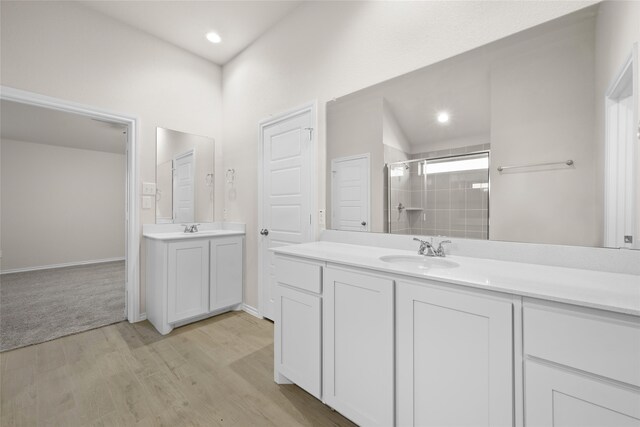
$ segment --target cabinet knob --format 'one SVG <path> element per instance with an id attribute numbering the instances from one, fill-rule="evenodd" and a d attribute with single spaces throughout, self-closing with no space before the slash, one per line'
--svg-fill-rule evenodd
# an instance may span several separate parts
<path id="1" fill-rule="evenodd" d="M 362 221 L 361 224 L 362 226 L 366 226 L 367 224 L 367 222 L 366 221 Z"/>
<path id="2" fill-rule="evenodd" d="M 260 234 L 264 236 L 267 236 L 269 233 L 270 232 L 266 229 L 262 229 L 261 231 L 260 229 Z"/>

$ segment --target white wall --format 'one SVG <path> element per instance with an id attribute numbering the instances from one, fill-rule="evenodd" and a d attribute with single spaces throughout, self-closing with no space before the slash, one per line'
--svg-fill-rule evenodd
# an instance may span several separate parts
<path id="1" fill-rule="evenodd" d="M 384 156 L 382 138 L 382 112 L 383 106 L 382 99 L 377 96 L 356 96 L 345 101 L 332 104 L 326 111 L 334 125 L 329 131 L 329 137 L 335 143 L 327 148 L 326 157 L 329 161 L 340 158 L 368 153 L 370 157 L 370 176 L 369 181 L 372 189 L 381 189 L 383 185 L 384 165 Z M 381 191 L 370 191 L 370 229 L 376 231 L 382 231 L 383 223 L 383 195 Z M 332 212 L 331 200 L 328 200 L 326 205 L 327 213 L 327 227 L 331 227 Z M 327 174 L 326 188 L 331 188 L 331 175 Z"/>
<path id="2" fill-rule="evenodd" d="M 594 2 L 495 2 L 312 2 L 304 3 L 223 68 L 225 168 L 235 168 L 237 175 L 234 198 L 224 200 L 230 219 L 247 222 L 247 245 L 245 302 L 253 306 L 258 304 L 258 281 L 257 260 L 258 252 L 257 183 L 258 121 L 316 98 L 319 104 L 318 125 L 318 165 L 320 177 L 325 176 L 325 123 L 324 104 L 329 100 L 441 60 L 589 5 Z M 325 190 L 321 183 L 318 196 L 319 206 L 325 206 Z"/>
<path id="3" fill-rule="evenodd" d="M 149 35 L 137 31 L 73 2 L 6 2 L 1 2 L 0 81 L 3 85 L 85 104 L 104 109 L 138 116 L 140 128 L 139 132 L 141 181 L 155 181 L 155 149 L 156 127 L 163 127 L 201 135 L 208 135 L 220 141 L 222 116 L 220 67 Z M 154 223 L 155 209 L 141 210 L 140 223 Z M 217 194 L 222 195 L 222 169 L 219 162 L 217 169 Z M 223 202 L 216 203 L 215 219 L 222 219 Z M 144 312 L 144 278 L 141 282 L 141 305 Z M 216 160 L 222 159 L 221 144 L 217 144 Z M 144 258 L 141 257 L 140 271 L 144 273 Z"/>
<path id="4" fill-rule="evenodd" d="M 125 193 L 126 159 L 124 154 L 119 154 L 8 140 L 1 140 L 0 145 L 1 166 L 0 171 L 2 213 L 0 229 L 2 249 L 2 271 L 8 270 L 125 257 Z"/>
<path id="5" fill-rule="evenodd" d="M 602 246 L 603 231 L 596 212 L 602 206 L 596 203 L 595 185 L 603 176 L 594 172 L 596 157 L 594 127 L 595 120 L 594 101 L 594 33 L 595 19 L 591 18 L 553 30 L 532 40 L 526 40 L 509 48 L 514 51 L 491 64 L 491 188 L 490 239 L 522 242 L 590 246 Z M 573 159 L 575 166 L 531 170 L 497 171 L 497 166 L 504 166 L 563 161 Z"/>

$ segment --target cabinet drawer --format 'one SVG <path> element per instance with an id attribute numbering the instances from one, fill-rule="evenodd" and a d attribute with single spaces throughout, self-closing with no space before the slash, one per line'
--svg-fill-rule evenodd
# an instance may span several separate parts
<path id="1" fill-rule="evenodd" d="M 524 350 L 526 354 L 634 385 L 640 387 L 640 319 L 636 317 L 585 309 L 557 304 L 526 301 L 523 309 L 524 343 Z"/>
<path id="2" fill-rule="evenodd" d="M 626 426 L 640 427 L 640 393 L 630 387 L 620 386 L 585 375 L 555 367 L 546 366 L 529 360 L 525 364 L 526 377 L 525 406 L 525 425 L 530 426 Z"/>
<path id="3" fill-rule="evenodd" d="M 302 261 L 293 260 L 280 257 L 275 257 L 275 264 L 276 278 L 278 283 L 320 294 L 322 292 L 321 277 L 321 266 L 319 265 Z"/>

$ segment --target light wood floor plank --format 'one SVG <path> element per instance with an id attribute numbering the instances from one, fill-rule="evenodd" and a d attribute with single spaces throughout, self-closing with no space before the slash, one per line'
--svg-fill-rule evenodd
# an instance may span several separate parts
<path id="1" fill-rule="evenodd" d="M 236 311 L 179 328 L 166 336 L 159 335 L 147 321 L 132 325 L 124 322 L 0 354 L 0 425 L 5 426 L 134 426 L 138 427 L 227 426 L 353 426 L 349 421 L 294 385 L 276 385 L 273 380 L 273 323 Z"/>

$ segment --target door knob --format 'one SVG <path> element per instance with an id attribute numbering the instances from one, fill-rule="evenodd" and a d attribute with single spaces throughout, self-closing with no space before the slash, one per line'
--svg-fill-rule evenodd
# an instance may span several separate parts
<path id="1" fill-rule="evenodd" d="M 267 236 L 269 233 L 270 232 L 266 229 L 262 229 L 261 231 L 260 229 L 260 234 L 264 236 Z"/>
<path id="2" fill-rule="evenodd" d="M 366 226 L 367 225 L 366 221 L 362 221 L 361 224 L 362 226 Z"/>

